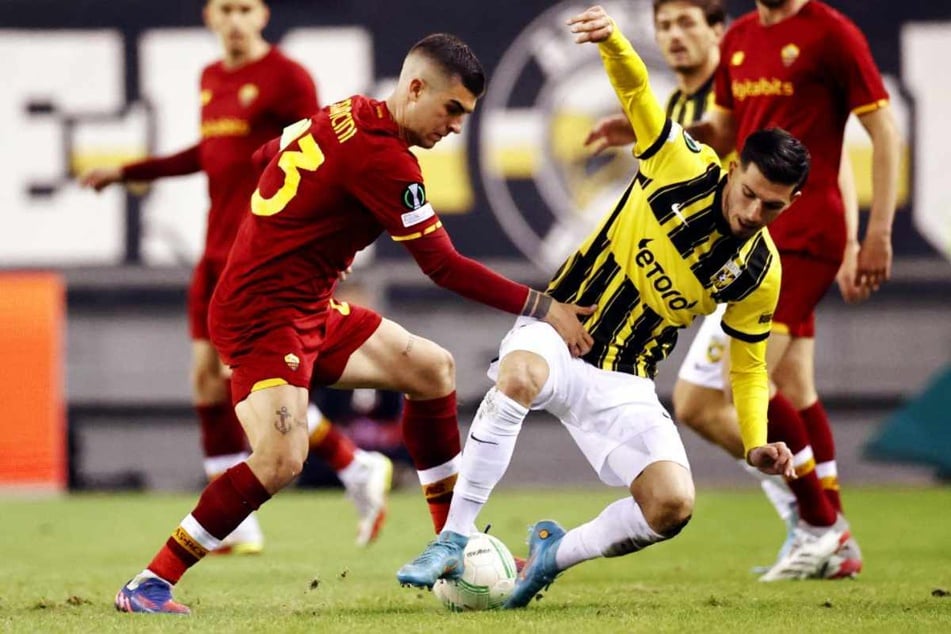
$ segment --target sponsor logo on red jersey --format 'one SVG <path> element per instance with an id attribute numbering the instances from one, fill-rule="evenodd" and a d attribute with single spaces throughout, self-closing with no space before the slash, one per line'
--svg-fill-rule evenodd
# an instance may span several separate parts
<path id="1" fill-rule="evenodd" d="M 755 80 L 747 79 L 742 81 L 738 80 L 732 82 L 731 89 L 733 96 L 736 101 L 741 102 L 750 97 L 769 96 L 782 96 L 787 97 L 792 96 L 795 92 L 794 86 L 792 82 L 782 80 L 776 77 L 770 78 L 762 77 Z"/>

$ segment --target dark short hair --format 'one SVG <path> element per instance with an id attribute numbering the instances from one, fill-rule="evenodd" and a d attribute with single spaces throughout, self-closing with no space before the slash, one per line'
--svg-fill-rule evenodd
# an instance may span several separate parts
<path id="1" fill-rule="evenodd" d="M 726 12 L 722 0 L 653 0 L 653 7 L 655 18 L 657 12 L 660 7 L 666 4 L 677 1 L 682 1 L 694 6 L 702 10 L 708 25 L 713 26 L 717 24 L 724 24 L 726 20 Z"/>
<path id="2" fill-rule="evenodd" d="M 745 169 L 750 163 L 755 164 L 763 175 L 771 182 L 794 186 L 794 191 L 801 189 L 809 174 L 811 161 L 809 152 L 803 143 L 782 128 L 774 127 L 753 132 L 747 138 L 740 154 L 740 160 Z"/>
<path id="3" fill-rule="evenodd" d="M 454 35 L 446 33 L 435 33 L 427 36 L 418 42 L 410 49 L 409 54 L 420 53 L 437 64 L 448 74 L 457 76 L 465 88 L 478 98 L 484 93 L 486 82 L 485 73 L 481 64 L 474 53 L 467 44 Z"/>

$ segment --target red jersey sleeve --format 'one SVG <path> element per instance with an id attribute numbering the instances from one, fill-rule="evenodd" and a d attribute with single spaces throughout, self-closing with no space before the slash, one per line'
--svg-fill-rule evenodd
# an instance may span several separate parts
<path id="1" fill-rule="evenodd" d="M 831 49 L 827 59 L 834 74 L 835 82 L 843 91 L 850 111 L 860 114 L 874 110 L 886 104 L 889 97 L 880 73 L 874 61 L 866 38 L 854 24 L 842 15 L 834 31 L 825 39 Z"/>
<path id="2" fill-rule="evenodd" d="M 481 264 L 458 253 L 426 197 L 424 184 L 418 162 L 405 152 L 376 152 L 376 160 L 370 163 L 353 185 L 353 192 L 374 215 L 394 240 L 403 244 L 410 252 L 424 273 L 438 285 L 465 297 L 510 313 L 519 314 L 525 306 L 529 288 L 497 274 Z"/>
<path id="3" fill-rule="evenodd" d="M 198 144 L 171 156 L 149 158 L 123 166 L 122 171 L 123 179 L 131 181 L 149 181 L 163 177 L 183 175 L 197 172 L 202 170 L 199 155 L 199 147 Z"/>

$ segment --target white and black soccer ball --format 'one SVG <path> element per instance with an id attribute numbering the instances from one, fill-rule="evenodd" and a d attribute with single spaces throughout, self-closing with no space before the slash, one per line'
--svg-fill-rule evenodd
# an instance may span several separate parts
<path id="1" fill-rule="evenodd" d="M 500 608 L 513 589 L 517 573 L 514 558 L 503 542 L 495 537 L 484 533 L 475 533 L 470 538 L 464 553 L 464 567 L 462 576 L 456 580 L 439 579 L 433 587 L 433 593 L 448 609 L 455 611 L 474 611 Z"/>

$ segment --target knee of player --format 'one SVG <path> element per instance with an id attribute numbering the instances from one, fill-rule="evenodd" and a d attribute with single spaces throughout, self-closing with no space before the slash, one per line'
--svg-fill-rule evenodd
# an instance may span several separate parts
<path id="1" fill-rule="evenodd" d="M 532 353 L 516 352 L 508 355 L 501 361 L 496 386 L 498 390 L 510 398 L 526 406 L 532 403 L 541 391 L 549 375 L 549 368 L 542 357 Z"/>
<path id="2" fill-rule="evenodd" d="M 439 395 L 447 394 L 455 389 L 455 362 L 452 354 L 448 351 L 436 345 L 435 350 L 430 356 L 427 363 L 425 371 L 426 377 L 426 384 L 434 393 L 438 392 Z"/>
<path id="3" fill-rule="evenodd" d="M 705 410 L 697 400 L 689 397 L 682 392 L 675 389 L 672 398 L 673 407 L 675 420 L 692 428 L 696 427 L 704 422 L 705 414 Z"/>
<path id="4" fill-rule="evenodd" d="M 694 496 L 687 490 L 667 493 L 653 501 L 648 510 L 644 509 L 647 522 L 655 532 L 668 538 L 675 536 L 686 526 L 692 516 L 694 505 Z"/>
<path id="5" fill-rule="evenodd" d="M 306 455 L 306 451 L 301 451 L 296 448 L 289 447 L 283 450 L 268 452 L 260 464 L 259 475 L 263 485 L 269 490 L 278 490 L 288 484 L 301 473 Z"/>

